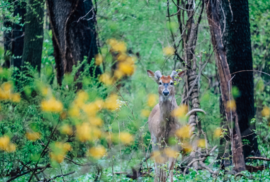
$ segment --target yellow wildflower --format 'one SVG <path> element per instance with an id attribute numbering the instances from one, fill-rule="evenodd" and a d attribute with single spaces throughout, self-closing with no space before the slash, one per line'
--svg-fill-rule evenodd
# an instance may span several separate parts
<path id="1" fill-rule="evenodd" d="M 266 107 L 265 106 L 261 112 L 262 116 L 265 117 L 269 117 L 270 115 L 270 108 Z"/>
<path id="2" fill-rule="evenodd" d="M 78 107 L 72 106 L 69 110 L 68 112 L 71 117 L 79 117 L 80 115 L 80 111 Z"/>
<path id="3" fill-rule="evenodd" d="M 119 42 L 115 39 L 113 38 L 108 40 L 107 41 L 107 42 L 111 47 L 117 44 Z"/>
<path id="4" fill-rule="evenodd" d="M 169 46 L 170 47 L 167 47 L 163 48 L 163 52 L 165 56 L 166 55 L 169 56 L 174 55 L 175 51 L 175 49 L 174 48 Z"/>
<path id="5" fill-rule="evenodd" d="M 119 71 L 120 70 L 115 70 L 114 72 L 114 76 L 116 79 L 120 79 L 124 76 L 123 72 Z"/>
<path id="6" fill-rule="evenodd" d="M 56 153 L 50 152 L 50 158 L 55 161 L 59 163 L 62 163 L 64 159 L 65 155 L 64 153 Z"/>
<path id="7" fill-rule="evenodd" d="M 99 159 L 106 155 L 106 149 L 102 146 L 95 146 L 97 147 L 90 148 L 88 151 L 88 155 L 89 155 L 97 159 Z"/>
<path id="8" fill-rule="evenodd" d="M 77 94 L 76 98 L 74 102 L 76 105 L 80 106 L 88 100 L 88 93 L 82 90 L 80 90 Z"/>
<path id="9" fill-rule="evenodd" d="M 43 87 L 41 90 L 41 94 L 44 96 L 46 96 L 50 94 L 51 93 L 51 89 L 48 87 Z"/>
<path id="10" fill-rule="evenodd" d="M 61 102 L 52 97 L 53 98 L 51 98 L 48 100 L 43 100 L 41 103 L 41 109 L 44 111 L 49 112 L 53 112 L 58 113 L 62 111 L 63 110 L 63 106 Z"/>
<path id="11" fill-rule="evenodd" d="M 166 162 L 165 158 L 163 157 L 162 156 L 160 152 L 161 151 L 154 151 L 153 153 L 152 151 L 151 157 L 154 161 L 155 159 L 155 162 L 161 164 Z"/>
<path id="12" fill-rule="evenodd" d="M 83 111 L 89 116 L 95 116 L 96 114 L 99 110 L 98 104 L 97 106 L 95 103 L 87 103 L 89 104 L 85 104 L 82 108 Z"/>
<path id="13" fill-rule="evenodd" d="M 105 104 L 106 109 L 113 111 L 118 109 L 120 106 L 120 104 L 118 102 L 118 96 L 116 94 L 112 94 L 106 99 Z"/>
<path id="14" fill-rule="evenodd" d="M 1 87 L 2 87 L 4 91 L 11 91 L 12 87 L 12 85 L 8 82 L 4 82 L 6 83 L 3 83 Z"/>
<path id="15" fill-rule="evenodd" d="M 97 99 L 94 103 L 99 110 L 103 108 L 104 102 L 103 100 L 99 99 Z"/>
<path id="16" fill-rule="evenodd" d="M 19 94 L 17 93 L 13 94 L 12 93 L 11 98 L 12 102 L 18 102 L 16 103 L 20 102 L 21 98 Z"/>
<path id="17" fill-rule="evenodd" d="M 119 134 L 119 138 L 122 143 L 127 144 L 131 144 L 129 143 L 133 142 L 133 140 L 134 140 L 132 135 L 130 133 L 126 132 L 122 132 Z"/>
<path id="18" fill-rule="evenodd" d="M 187 154 L 191 152 L 192 152 L 193 149 L 191 145 L 187 143 L 182 143 L 181 145 L 183 153 L 186 154 Z"/>
<path id="19" fill-rule="evenodd" d="M 98 126 L 102 126 L 103 124 L 103 123 L 102 119 L 95 117 L 91 117 L 93 118 L 89 118 L 89 121 L 91 125 Z"/>
<path id="20" fill-rule="evenodd" d="M 10 142 L 10 138 L 7 136 L 2 136 L 4 137 L 0 137 L 0 150 L 6 150 L 6 149 L 8 146 Z"/>
<path id="21" fill-rule="evenodd" d="M 188 125 L 186 125 L 182 127 L 176 131 L 176 135 L 180 138 L 186 139 L 191 137 L 191 127 Z"/>
<path id="22" fill-rule="evenodd" d="M 36 132 L 27 132 L 26 134 L 26 138 L 31 141 L 36 141 L 36 140 L 40 139 L 41 136 L 40 133 Z"/>
<path id="23" fill-rule="evenodd" d="M 143 109 L 141 112 L 141 116 L 146 117 L 148 117 L 150 115 L 151 111 L 149 110 Z"/>
<path id="24" fill-rule="evenodd" d="M 78 125 L 76 125 L 76 136 L 81 142 L 92 141 L 90 140 L 95 140 L 101 137 L 101 131 L 98 129 L 92 126 L 90 126 L 90 124 L 86 122 L 83 123 Z"/>
<path id="25" fill-rule="evenodd" d="M 236 104 L 235 100 L 232 100 L 228 101 L 226 105 L 227 109 L 232 110 L 234 110 L 232 111 L 236 110 Z"/>
<path id="26" fill-rule="evenodd" d="M 16 151 L 16 145 L 11 143 L 6 147 L 5 151 L 10 153 Z"/>
<path id="27" fill-rule="evenodd" d="M 157 101 L 157 95 L 155 94 L 152 94 L 148 95 L 148 102 L 147 103 L 149 107 L 152 107 L 156 105 Z"/>
<path id="28" fill-rule="evenodd" d="M 99 66 L 101 63 L 102 65 L 103 60 L 102 56 L 99 54 L 98 53 L 95 57 L 95 64 Z"/>
<path id="29" fill-rule="evenodd" d="M 3 100 L 7 100 L 11 98 L 11 91 L 10 90 L 6 90 L 0 89 L 0 99 Z"/>
<path id="30" fill-rule="evenodd" d="M 63 143 L 62 145 L 64 150 L 67 151 L 71 151 L 72 149 L 71 145 L 68 143 Z"/>
<path id="31" fill-rule="evenodd" d="M 214 137 L 219 138 L 217 137 L 221 137 L 223 132 L 221 128 L 217 128 L 214 132 Z"/>
<path id="32" fill-rule="evenodd" d="M 187 115 L 188 109 L 187 105 L 182 105 L 180 106 L 176 109 L 172 111 L 171 115 L 175 117 L 185 117 L 186 113 Z"/>
<path id="33" fill-rule="evenodd" d="M 122 54 L 118 54 L 116 59 L 118 59 L 116 60 L 122 62 L 126 60 L 128 56 L 124 53 Z"/>
<path id="34" fill-rule="evenodd" d="M 197 146 L 200 148 L 205 148 L 206 146 L 206 141 L 203 139 L 199 139 L 197 142 Z"/>
<path id="35" fill-rule="evenodd" d="M 120 71 L 125 75 L 131 76 L 134 72 L 135 70 L 135 66 L 132 64 L 130 64 L 126 62 L 121 62 L 119 65 L 119 71 Z"/>
<path id="36" fill-rule="evenodd" d="M 72 135 L 73 133 L 72 126 L 71 128 L 68 124 L 64 124 L 61 128 L 61 130 L 60 128 L 61 133 L 68 135 Z"/>
<path id="37" fill-rule="evenodd" d="M 108 73 L 106 73 L 102 74 L 99 78 L 99 81 L 105 84 L 106 85 L 110 85 L 114 82 L 113 81 Z"/>
<path id="38" fill-rule="evenodd" d="M 166 156 L 174 158 L 177 158 L 179 154 L 178 152 L 170 148 L 166 148 L 165 147 L 164 152 L 166 155 Z"/>
<path id="39" fill-rule="evenodd" d="M 111 44 L 111 49 L 113 52 L 117 52 L 122 53 L 126 52 L 127 48 L 126 49 L 126 44 L 123 42 L 118 42 L 114 44 Z"/>

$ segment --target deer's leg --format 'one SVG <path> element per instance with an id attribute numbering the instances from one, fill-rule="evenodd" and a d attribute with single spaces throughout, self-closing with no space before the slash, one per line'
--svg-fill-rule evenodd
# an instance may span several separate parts
<path id="1" fill-rule="evenodd" d="M 173 172 L 176 160 L 175 158 L 169 158 L 169 162 L 168 166 L 169 172 L 169 178 L 171 182 L 173 182 Z"/>

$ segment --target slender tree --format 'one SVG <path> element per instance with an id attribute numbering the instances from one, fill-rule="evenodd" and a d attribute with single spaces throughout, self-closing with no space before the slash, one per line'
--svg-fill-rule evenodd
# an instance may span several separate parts
<path id="1" fill-rule="evenodd" d="M 91 0 L 82 1 L 80 0 L 46 0 L 47 5 L 49 13 L 51 26 L 53 34 L 54 53 L 57 71 L 57 79 L 59 84 L 61 84 L 64 73 L 68 73 L 72 71 L 72 67 L 78 63 L 78 61 L 82 61 L 86 55 L 87 57 L 87 61 L 89 65 L 91 61 L 98 52 L 96 39 L 95 20 L 95 10 L 91 1 Z M 95 69 L 95 76 L 101 73 L 101 69 Z M 79 76 L 79 72 L 83 70 L 82 67 L 75 76 Z M 89 71 L 93 74 L 93 68 Z"/>
<path id="2" fill-rule="evenodd" d="M 43 29 L 44 9 L 44 2 L 39 0 L 29 0 L 28 5 L 26 18 L 25 25 L 24 47 L 23 52 L 23 56 L 22 60 L 24 65 L 28 61 L 32 67 L 37 68 L 37 69 L 40 73 L 43 42 Z"/>
<path id="3" fill-rule="evenodd" d="M 258 145 L 256 135 L 253 131 L 256 127 L 250 124 L 251 119 L 255 117 L 254 100 L 254 89 L 253 72 L 249 71 L 253 69 L 253 65 L 251 47 L 251 37 L 250 32 L 249 13 L 248 0 L 240 0 L 234 1 L 222 0 L 222 7 L 224 10 L 224 15 L 221 14 L 221 27 L 224 32 L 223 41 L 226 51 L 227 60 L 229 65 L 230 71 L 233 74 L 232 85 L 233 86 L 238 88 L 240 95 L 236 99 L 236 108 L 240 130 L 242 136 L 242 140 L 246 140 L 243 145 L 243 149 L 244 159 L 250 155 L 259 155 Z"/>
<path id="4" fill-rule="evenodd" d="M 14 6 L 14 17 L 18 15 L 21 19 L 19 23 L 13 23 L 12 30 L 12 40 L 11 38 L 12 44 L 12 65 L 17 68 L 20 69 L 22 64 L 22 58 L 24 42 L 24 28 L 26 9 L 26 4 L 25 2 L 15 1 Z"/>

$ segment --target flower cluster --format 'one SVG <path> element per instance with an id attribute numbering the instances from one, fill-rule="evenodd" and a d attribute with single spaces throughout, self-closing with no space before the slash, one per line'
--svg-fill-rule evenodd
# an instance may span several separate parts
<path id="1" fill-rule="evenodd" d="M 68 143 L 56 142 L 52 144 L 50 150 L 51 148 L 50 157 L 52 161 L 55 161 L 59 163 L 62 163 L 68 151 L 71 151 L 72 149 L 71 145 Z"/>
<path id="2" fill-rule="evenodd" d="M 12 90 L 12 84 L 8 82 L 6 82 L 2 84 L 0 88 L 0 100 L 8 100 L 14 102 L 20 102 L 21 99 L 19 94 L 17 93 L 13 93 Z"/>
<path id="3" fill-rule="evenodd" d="M 16 145 L 10 142 L 10 138 L 7 136 L 3 136 L 1 137 L 0 138 L 0 151 L 2 150 L 6 152 L 14 152 L 16 149 Z"/>

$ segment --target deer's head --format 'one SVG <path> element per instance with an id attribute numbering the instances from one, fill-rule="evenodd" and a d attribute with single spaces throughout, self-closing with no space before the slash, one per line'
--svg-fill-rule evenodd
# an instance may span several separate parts
<path id="1" fill-rule="evenodd" d="M 172 71 L 171 75 L 167 76 L 162 75 L 160 71 L 156 71 L 155 73 L 149 70 L 147 70 L 148 76 L 152 78 L 156 81 L 159 86 L 158 90 L 160 99 L 164 100 L 168 100 L 170 98 L 175 95 L 175 91 L 174 82 L 177 75 L 180 76 L 184 73 L 184 71 L 177 73 L 176 71 Z"/>

